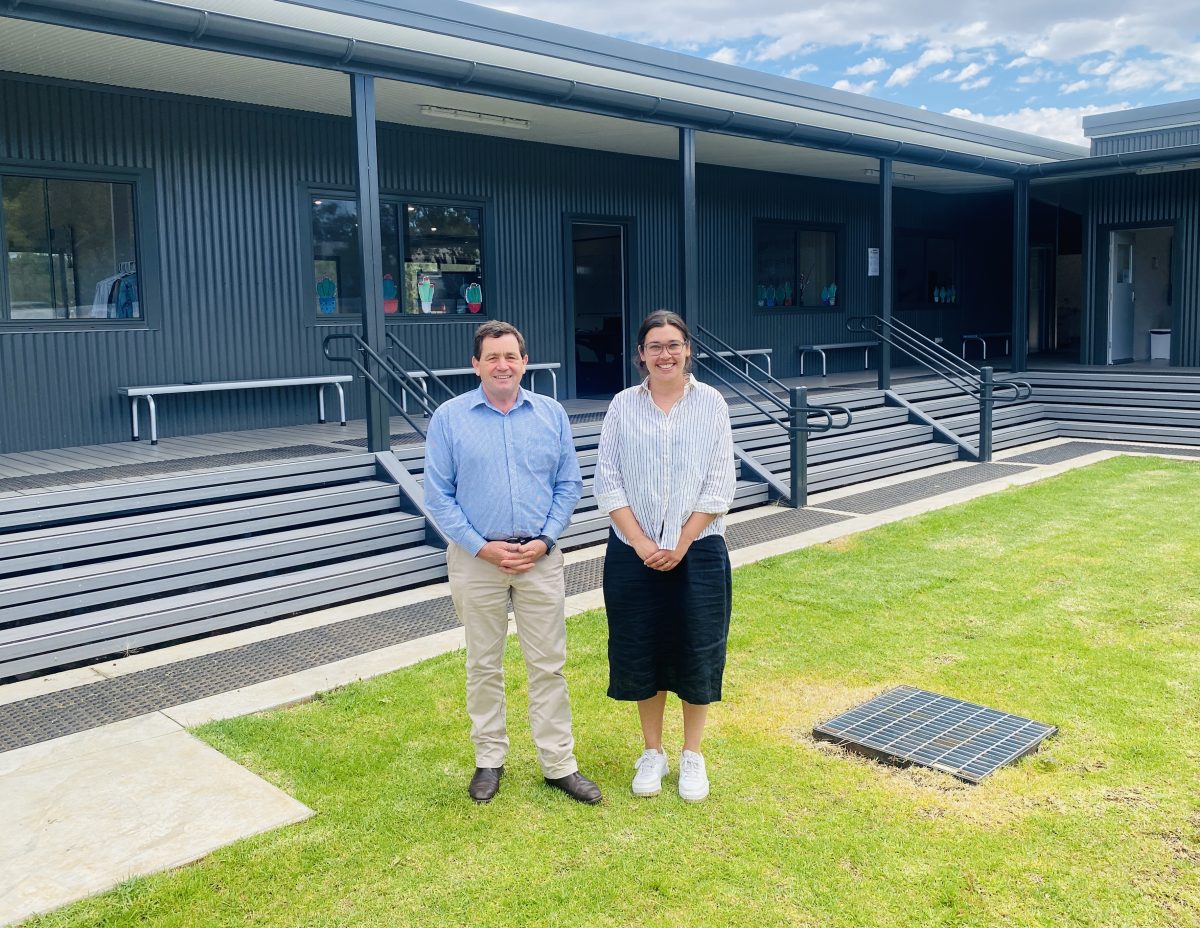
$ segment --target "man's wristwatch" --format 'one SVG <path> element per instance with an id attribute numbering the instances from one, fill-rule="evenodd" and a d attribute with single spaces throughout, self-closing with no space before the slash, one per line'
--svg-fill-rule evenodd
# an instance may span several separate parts
<path id="1" fill-rule="evenodd" d="M 555 546 L 554 540 L 545 535 L 539 535 L 536 540 L 540 540 L 546 545 L 546 554 L 549 554 Z"/>

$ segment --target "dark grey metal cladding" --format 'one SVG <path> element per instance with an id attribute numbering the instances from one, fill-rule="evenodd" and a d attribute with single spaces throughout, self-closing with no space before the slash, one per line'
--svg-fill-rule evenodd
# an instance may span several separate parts
<path id="1" fill-rule="evenodd" d="M 1102 362 L 1102 339 L 1106 328 L 1108 231 L 1112 229 L 1156 226 L 1174 226 L 1174 249 L 1171 265 L 1172 320 L 1171 364 L 1183 366 L 1200 366 L 1200 170 L 1190 170 L 1144 175 L 1131 174 L 1092 181 L 1091 195 L 1091 227 L 1094 231 L 1092 271 L 1088 285 L 1091 292 L 1092 320 L 1096 356 L 1092 362 Z"/>
<path id="2" fill-rule="evenodd" d="M 323 335 L 358 327 L 317 325 L 310 298 L 310 260 L 304 252 L 308 187 L 353 190 L 353 133 L 349 120 L 241 106 L 0 78 L 0 162 L 138 168 L 151 171 L 157 206 L 159 240 L 140 243 L 160 255 L 163 305 L 150 327 L 103 332 L 0 332 L 0 369 L 21 398 L 0 410 L 0 451 L 93 444 L 127 439 L 128 407 L 115 392 L 122 385 L 336 372 L 319 350 Z M 655 233 L 634 238 L 630 286 L 649 306 L 677 303 L 674 162 L 392 126 L 380 126 L 381 189 L 386 194 L 478 199 L 486 205 L 489 310 L 528 330 L 534 360 L 562 360 L 568 345 L 560 237 L 565 212 L 629 216 Z M 295 424 L 316 418 L 311 397 L 301 390 L 170 397 L 162 408 L 166 435 Z M 404 323 L 391 326 L 434 366 L 463 366 L 469 356 L 471 323 Z M 347 390 L 351 416 L 362 416 L 361 390 Z"/>
<path id="3" fill-rule="evenodd" d="M 879 245 L 879 197 L 876 185 L 831 181 L 702 165 L 699 170 L 700 230 L 700 322 L 723 339 L 741 347 L 773 347 L 772 370 L 777 377 L 793 377 L 801 373 L 797 345 L 847 341 L 846 318 L 878 309 L 880 297 L 880 277 L 867 277 L 867 248 Z M 897 317 L 926 333 L 953 342 L 966 331 L 997 331 L 1010 328 L 1011 198 L 1006 194 L 938 195 L 898 189 L 894 193 L 895 240 L 910 230 L 934 231 L 956 239 L 960 280 L 965 281 L 963 297 L 954 309 L 896 307 Z M 786 220 L 835 228 L 840 236 L 838 305 L 770 314 L 753 307 L 753 243 L 755 219 Z M 829 371 L 862 369 L 862 352 L 836 352 L 829 355 Z"/>

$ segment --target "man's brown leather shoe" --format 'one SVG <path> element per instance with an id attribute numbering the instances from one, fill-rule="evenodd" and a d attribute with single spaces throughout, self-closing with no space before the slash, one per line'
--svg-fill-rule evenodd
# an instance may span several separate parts
<path id="1" fill-rule="evenodd" d="M 558 778 L 544 778 L 547 784 L 564 792 L 572 798 L 586 804 L 595 804 L 600 802 L 602 798 L 601 790 L 595 783 L 576 771 L 564 777 Z"/>
<path id="2" fill-rule="evenodd" d="M 468 787 L 468 793 L 473 800 L 478 803 L 486 803 L 493 799 L 498 791 L 500 778 L 503 773 L 503 766 L 493 768 L 477 767 Z"/>

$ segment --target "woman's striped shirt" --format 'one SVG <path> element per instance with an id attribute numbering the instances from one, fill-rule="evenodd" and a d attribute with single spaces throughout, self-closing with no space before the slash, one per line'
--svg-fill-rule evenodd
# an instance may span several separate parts
<path id="1" fill-rule="evenodd" d="M 715 513 L 719 515 L 698 537 L 724 533 L 723 514 L 729 510 L 735 491 L 735 469 L 730 419 L 726 402 L 717 390 L 690 377 L 681 398 L 667 414 L 655 405 L 646 382 L 623 391 L 614 398 L 603 422 L 594 481 L 594 493 L 600 509 L 606 513 L 629 505 L 642 530 L 662 548 L 675 548 L 683 525 L 693 512 Z M 621 541 L 630 542 L 613 526 Z"/>

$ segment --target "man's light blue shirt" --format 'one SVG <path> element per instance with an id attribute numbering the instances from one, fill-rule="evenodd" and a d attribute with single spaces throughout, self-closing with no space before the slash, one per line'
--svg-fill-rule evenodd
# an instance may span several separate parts
<path id="1" fill-rule="evenodd" d="M 430 420 L 426 447 L 424 491 L 426 507 L 437 526 L 451 540 L 475 556 L 487 541 L 544 535 L 556 542 L 568 523 L 582 492 L 582 481 L 568 417 L 558 401 L 520 389 L 515 405 L 505 415 L 490 403 L 481 386 L 440 405 Z"/>

